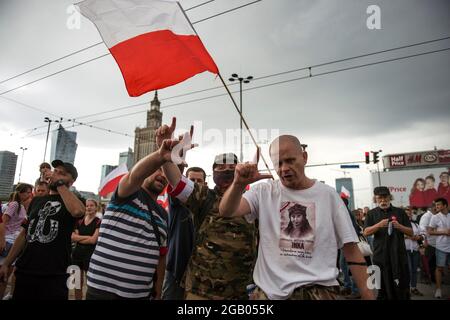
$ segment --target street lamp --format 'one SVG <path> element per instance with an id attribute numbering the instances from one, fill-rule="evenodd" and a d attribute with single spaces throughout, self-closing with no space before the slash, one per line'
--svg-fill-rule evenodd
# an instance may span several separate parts
<path id="1" fill-rule="evenodd" d="M 44 122 L 48 123 L 48 128 L 47 132 L 45 148 L 43 162 L 45 162 L 47 146 L 48 144 L 49 133 L 51 124 L 53 122 L 59 123 L 57 122 L 62 122 L 62 117 L 61 120 L 53 120 L 47 117 L 45 117 L 44 120 Z"/>
<path id="2" fill-rule="evenodd" d="M 237 76 L 239 75 L 235 73 L 233 73 L 229 79 L 229 81 L 233 82 L 235 81 L 239 81 L 240 87 L 240 162 L 243 162 L 243 143 L 242 132 L 243 128 L 242 111 L 242 83 L 249 83 L 253 78 L 253 76 L 249 76 L 245 78 Z"/>
<path id="3" fill-rule="evenodd" d="M 21 181 L 22 165 L 23 165 L 24 153 L 27 149 L 28 148 L 21 147 L 20 148 L 22 151 L 22 155 L 20 168 L 19 175 L 19 182 Z"/>

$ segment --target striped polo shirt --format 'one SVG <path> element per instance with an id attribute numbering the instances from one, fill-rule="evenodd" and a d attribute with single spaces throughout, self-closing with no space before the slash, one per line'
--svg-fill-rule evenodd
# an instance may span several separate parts
<path id="1" fill-rule="evenodd" d="M 154 218 L 154 221 L 158 227 L 161 241 L 161 247 L 166 247 L 167 239 L 167 213 L 141 188 L 140 190 L 126 198 L 119 198 L 116 190 L 104 214 L 100 228 L 98 241 L 94 252 L 91 258 L 87 275 L 87 284 L 91 287 L 113 293 L 125 298 L 144 298 L 149 296 L 153 283 L 153 278 L 158 262 L 160 254 L 160 248 L 152 225 L 151 214 Z"/>

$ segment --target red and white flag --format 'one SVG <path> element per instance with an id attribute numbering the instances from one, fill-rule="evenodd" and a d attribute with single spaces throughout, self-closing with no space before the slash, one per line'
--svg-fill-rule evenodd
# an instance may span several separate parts
<path id="1" fill-rule="evenodd" d="M 199 73 L 206 71 L 218 74 L 218 68 L 209 54 L 185 15 L 178 2 L 166 0 L 86 0 L 77 4 L 81 13 L 95 24 L 100 34 L 116 61 L 122 73 L 129 95 L 135 97 L 150 91 L 167 87 L 183 81 Z"/>
<path id="2" fill-rule="evenodd" d="M 350 197 L 350 191 L 348 190 L 343 186 L 341 186 L 341 188 L 340 197 L 343 198 L 349 199 Z"/>
<path id="3" fill-rule="evenodd" d="M 103 197 L 106 197 L 109 193 L 114 192 L 123 176 L 129 172 L 125 163 L 120 165 L 115 169 L 109 173 L 106 177 L 102 179 L 99 189 L 99 195 Z"/>
<path id="4" fill-rule="evenodd" d="M 167 211 L 168 211 L 169 205 L 169 197 L 167 187 L 165 187 L 163 191 L 157 198 L 157 202 L 161 207 Z"/>

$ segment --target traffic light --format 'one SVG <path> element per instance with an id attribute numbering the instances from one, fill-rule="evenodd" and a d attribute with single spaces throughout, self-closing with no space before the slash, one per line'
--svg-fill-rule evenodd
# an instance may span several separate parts
<path id="1" fill-rule="evenodd" d="M 373 152 L 373 163 L 375 164 L 379 162 L 379 152 Z"/>
<path id="2" fill-rule="evenodd" d="M 365 160 L 366 164 L 369 164 L 370 162 L 370 153 L 369 152 L 365 152 Z"/>

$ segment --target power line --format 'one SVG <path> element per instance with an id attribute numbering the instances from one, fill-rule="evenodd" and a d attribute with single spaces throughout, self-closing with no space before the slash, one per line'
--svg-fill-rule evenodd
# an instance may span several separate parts
<path id="1" fill-rule="evenodd" d="M 288 74 L 311 69 L 314 68 L 338 63 L 375 55 L 377 54 L 389 52 L 402 49 L 421 45 L 444 40 L 450 39 L 450 37 L 446 37 L 444 38 L 436 39 L 417 43 L 398 47 L 364 54 L 346 58 L 322 63 L 304 67 L 294 69 L 259 77 L 256 77 L 252 80 L 255 81 Z M 107 113 L 111 113 L 116 111 L 123 110 L 147 104 L 148 103 L 142 103 L 138 104 L 129 105 L 91 114 L 84 115 L 76 118 L 79 119 L 86 118 L 97 115 Z M 195 94 L 214 90 L 222 88 L 222 86 L 218 86 L 200 90 L 199 90 L 177 95 L 162 99 L 162 101 L 166 101 L 172 99 L 191 95 Z M 230 86 L 237 85 L 237 83 L 231 83 Z"/>
<path id="2" fill-rule="evenodd" d="M 0 96 L 37 82 L 48 78 L 61 73 L 75 68 L 88 63 L 110 55 L 112 54 L 108 52 L 108 53 L 102 55 L 88 60 L 67 68 L 61 70 L 35 80 L 13 88 L 0 93 Z M 227 13 L 235 11 L 249 5 L 262 1 L 263 0 L 258 0 L 247 4 L 233 8 L 206 18 L 196 21 L 192 23 L 193 25 L 210 19 Z M 28 73 L 32 71 L 40 68 L 45 65 L 33 68 L 32 70 L 22 73 L 24 74 Z M 54 62 L 61 60 L 61 58 L 52 61 L 45 64 L 48 65 Z M 80 52 L 86 50 L 87 48 L 81 49 L 76 52 Z M 90 48 L 99 44 L 99 43 L 87 47 Z M 71 54 L 64 56 L 67 57 L 73 55 Z M 3 82 L 7 81 L 8 79 L 4 81 Z"/>
<path id="3" fill-rule="evenodd" d="M 6 79 L 0 81 L 0 84 L 11 80 L 36 70 L 67 58 L 74 55 L 90 49 L 101 44 L 103 44 L 103 41 L 96 43 L 76 51 L 59 58 L 55 59 L 26 71 L 19 74 Z M 216 0 L 210 0 L 205 2 L 204 2 L 197 5 L 184 10 L 187 11 L 192 10 L 212 2 Z"/>
<path id="4" fill-rule="evenodd" d="M 316 74 L 311 74 L 306 76 L 275 82 L 269 84 L 243 89 L 243 91 L 249 91 L 273 86 L 286 83 L 327 75 L 335 73 L 347 71 L 380 64 L 402 60 L 425 55 L 430 54 L 437 53 L 450 50 L 450 46 L 449 48 L 440 49 L 406 56 L 378 61 L 350 67 L 324 72 Z M 166 106 L 160 108 L 164 109 L 180 105 L 207 100 L 227 95 L 227 93 L 223 93 L 225 94 L 220 94 L 191 100 L 172 104 Z M 146 110 L 130 113 L 124 114 L 107 118 L 101 119 L 79 124 L 82 125 L 87 125 L 93 123 L 101 122 L 115 119 L 138 114 L 146 112 Z M 29 137 L 40 135 L 46 133 L 44 132 L 33 135 Z M 118 133 L 127 136 L 132 137 L 134 136 L 122 133 Z M 100 128 L 106 131 L 109 129 Z M 240 91 L 235 91 L 231 93 L 236 93 Z"/>
<path id="5" fill-rule="evenodd" d="M 183 10 L 186 12 L 192 10 L 210 3 L 216 1 L 214 0 L 210 0 L 199 4 Z"/>
<path id="6" fill-rule="evenodd" d="M 263 1 L 261 0 L 258 0 L 251 2 L 244 5 L 239 6 L 225 11 L 214 15 L 200 20 L 196 21 L 191 24 L 194 24 L 199 23 L 222 15 L 242 8 L 247 6 Z"/>

